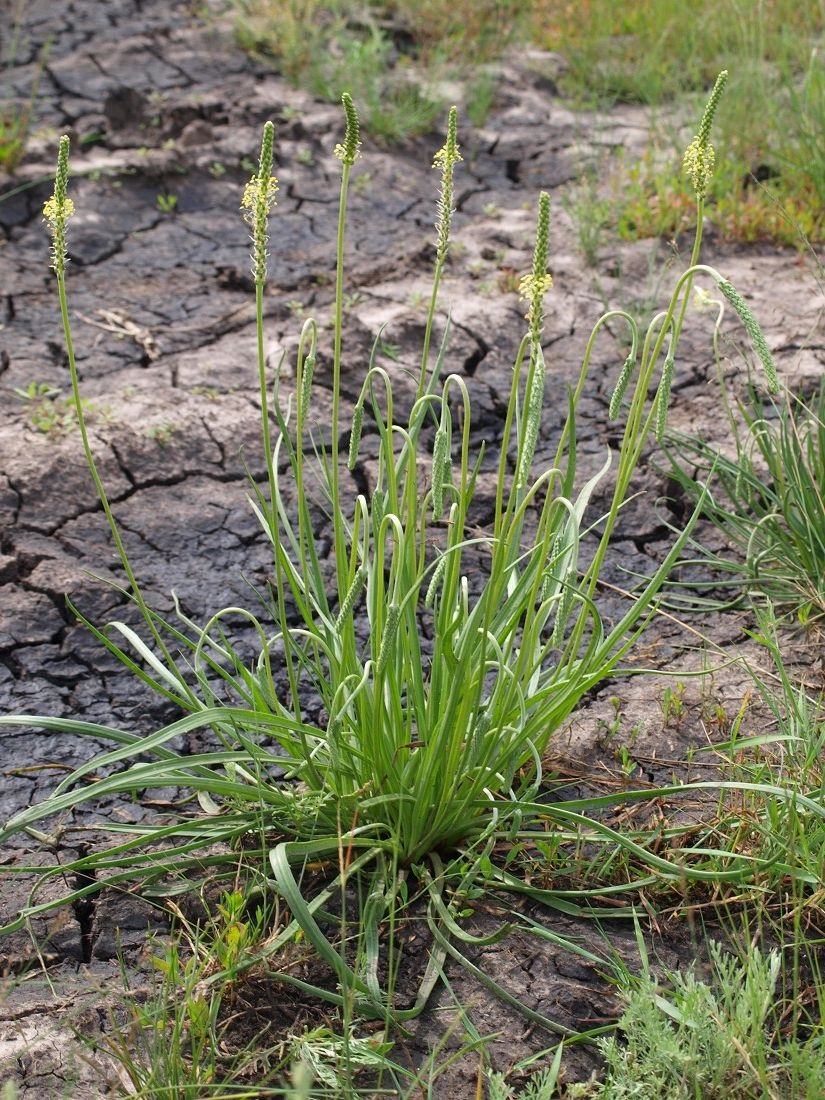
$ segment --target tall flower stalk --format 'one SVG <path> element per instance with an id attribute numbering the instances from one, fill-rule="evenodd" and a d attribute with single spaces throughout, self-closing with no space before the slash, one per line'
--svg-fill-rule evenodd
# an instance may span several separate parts
<path id="1" fill-rule="evenodd" d="M 343 330 L 344 264 L 344 251 L 349 181 L 352 169 L 360 153 L 360 129 L 358 115 L 350 94 L 345 92 L 341 97 L 345 118 L 345 133 L 343 141 L 335 146 L 334 153 L 342 164 L 339 203 L 339 212 L 336 245 L 336 276 L 335 285 L 333 369 L 331 425 L 331 472 L 332 506 L 335 526 L 340 523 L 340 472 L 339 468 L 340 392 L 341 365 Z M 342 538 L 335 537 L 337 592 L 339 604 L 345 599 L 347 565 Z"/>
<path id="2" fill-rule="evenodd" d="M 256 328 L 256 345 L 262 430 L 262 439 L 270 486 L 273 481 L 273 462 L 270 423 L 270 401 L 266 373 L 266 366 L 263 319 L 263 301 L 268 272 L 268 225 L 269 217 L 276 204 L 278 181 L 272 173 L 274 138 L 274 124 L 267 120 L 263 129 L 258 171 L 245 187 L 241 204 L 245 219 L 252 228 L 252 272 L 255 288 Z"/>
<path id="3" fill-rule="evenodd" d="M 58 155 L 53 194 L 44 205 L 43 216 L 52 240 L 52 265 L 57 281 L 59 305 L 70 376 L 73 403 L 85 458 L 121 564 L 128 582 L 128 594 L 137 606 L 165 662 L 170 669 L 175 669 L 175 662 L 156 624 L 155 617 L 147 606 L 127 553 L 92 451 L 80 389 L 73 337 L 68 309 L 66 286 L 66 266 L 68 262 L 67 224 L 75 212 L 74 202 L 68 195 L 70 139 L 66 134 L 59 139 Z M 166 679 L 166 687 L 159 690 L 181 705 L 190 706 L 195 698 L 181 677 L 173 673 Z"/>
<path id="4" fill-rule="evenodd" d="M 421 397 L 426 389 L 429 363 L 431 342 L 440 284 L 447 258 L 451 236 L 452 219 L 455 211 L 454 182 L 455 166 L 462 160 L 457 139 L 457 109 L 455 105 L 449 110 L 446 141 L 433 158 L 433 168 L 439 169 L 441 177 L 437 207 L 438 217 L 436 223 L 436 253 L 430 302 L 427 315 L 423 343 L 421 367 L 419 375 L 417 397 Z"/>
<path id="5" fill-rule="evenodd" d="M 526 392 L 523 423 L 520 435 L 519 460 L 516 476 L 517 483 L 523 487 L 528 483 L 540 431 L 546 371 L 541 344 L 544 298 L 553 285 L 552 276 L 548 274 L 550 210 L 550 197 L 545 191 L 539 197 L 537 222 L 532 269 L 530 274 L 522 278 L 519 287 L 519 295 L 530 304 L 526 317 L 528 324 L 529 365 L 526 386 Z"/>

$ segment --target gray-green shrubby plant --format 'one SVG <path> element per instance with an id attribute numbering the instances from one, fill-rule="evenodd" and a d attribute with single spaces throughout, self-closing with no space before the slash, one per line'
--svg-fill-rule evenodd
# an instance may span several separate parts
<path id="1" fill-rule="evenodd" d="M 449 324 L 436 350 L 432 342 L 454 201 L 453 173 L 460 159 L 454 110 L 435 166 L 440 173 L 434 281 L 414 402 L 405 419 L 396 416 L 393 378 L 372 356 L 352 418 L 348 462 L 358 463 L 362 424 L 368 415 L 378 448 L 372 492 L 349 501 L 344 491 L 339 451 L 347 193 L 361 140 L 352 99 L 343 97 L 347 133 L 335 151 L 342 164 L 333 332 L 331 440 L 327 447 L 312 436 L 309 413 L 319 341 L 316 323 L 306 319 L 297 347 L 294 394 L 281 393 L 282 371 L 268 377 L 263 346 L 263 291 L 267 273 L 267 233 L 278 185 L 272 174 L 273 127 L 266 124 L 258 169 L 244 193 L 244 210 L 253 230 L 261 419 L 267 474 L 265 487 L 253 486 L 252 503 L 273 550 L 272 624 L 241 608 L 223 608 L 202 628 L 182 614 L 167 622 L 146 606 L 100 480 L 83 420 L 65 295 L 68 141 L 62 138 L 55 194 L 45 210 L 53 236 L 59 296 L 83 446 L 127 579 L 126 593 L 142 615 L 149 640 L 121 621 L 93 633 L 132 671 L 187 714 L 147 738 L 74 719 L 0 718 L 107 738 L 117 746 L 64 779 L 47 801 L 17 814 L 0 836 L 24 830 L 85 800 L 149 787 L 175 786 L 196 791 L 203 813 L 153 827 L 112 827 L 126 839 L 69 865 L 77 873 L 105 863 L 109 885 L 141 877 L 146 884 L 208 863 L 220 878 L 234 867 L 233 843 L 255 835 L 266 881 L 286 901 L 292 919 L 265 947 L 268 958 L 299 931 L 331 968 L 333 981 L 312 991 L 337 1006 L 398 1022 L 421 1011 L 450 954 L 488 985 L 490 981 L 457 945 L 488 942 L 463 932 L 458 916 L 483 885 L 529 894 L 551 906 L 577 912 L 577 897 L 532 887 L 492 858 L 498 841 L 535 838 L 531 821 L 550 826 L 560 843 L 582 839 L 622 855 L 632 876 L 742 880 L 752 872 L 750 856 L 726 853 L 722 872 L 712 850 L 683 847 L 672 861 L 601 823 L 597 811 L 618 801 L 661 797 L 680 787 L 547 804 L 540 801 L 543 751 L 585 694 L 620 669 L 621 660 L 654 612 L 658 595 L 691 532 L 692 520 L 613 626 L 605 624 L 598 609 L 598 578 L 648 435 L 662 430 L 688 297 L 698 273 L 722 283 L 720 273 L 698 262 L 704 191 L 713 161 L 708 136 L 722 73 L 691 149 L 699 215 L 693 254 L 667 305 L 640 338 L 634 318 L 619 310 L 601 317 L 589 338 L 553 463 L 537 475 L 533 469 L 547 375 L 540 339 L 548 266 L 549 197 L 539 196 L 534 264 L 520 287 L 528 305 L 527 329 L 517 350 L 499 454 L 492 526 L 478 533 L 471 512 L 483 454 L 470 454 L 472 399 L 466 379 L 447 370 Z M 630 327 L 631 352 L 610 410 L 616 415 L 630 393 L 612 491 L 589 565 L 578 567 L 590 498 L 615 461 L 609 453 L 600 471 L 577 485 L 577 411 L 598 332 L 615 315 Z M 413 881 L 423 894 L 434 949 L 413 1004 L 400 1010 L 379 982 L 379 926 L 403 909 Z M 330 919 L 326 906 L 352 882 L 364 883 L 356 961 L 336 945 L 341 925 Z M 311 485 L 320 486 L 333 544 L 334 578 L 327 580 L 310 499 Z M 204 726 L 213 729 L 221 748 L 184 758 L 168 746 L 178 734 Z M 259 640 L 259 652 L 251 664 L 232 643 L 228 621 L 239 615 Z M 330 880 L 310 890 L 301 872 L 308 861 L 330 866 Z M 318 721 L 307 720 L 304 700 L 314 692 L 323 702 Z M 16 925 L 58 903 L 33 901 Z M 471 592 L 467 573 L 483 563 L 481 590 Z M 520 1005 L 530 1018 L 553 1030 L 559 1025 Z M 770 381 L 775 378 L 768 349 L 760 347 Z M 430 645 L 423 642 L 422 615 L 429 618 Z M 265 737 L 277 741 L 278 753 L 263 747 Z M 491 983 L 514 1006 L 518 999 Z"/>
<path id="2" fill-rule="evenodd" d="M 658 983 L 647 970 L 623 989 L 625 1008 L 618 1025 L 622 1036 L 598 1040 L 606 1062 L 603 1083 L 576 1093 L 594 1100 L 615 1100 L 659 1096 L 674 1100 L 702 1098 L 798 1097 L 813 1100 L 819 1093 L 825 1070 L 825 1052 L 815 1036 L 773 1039 L 778 1022 L 775 998 L 782 963 L 779 950 L 764 953 L 754 946 L 742 962 L 711 941 L 709 945 L 712 968 L 711 981 L 700 980 L 694 969 L 668 975 L 667 983 Z"/>

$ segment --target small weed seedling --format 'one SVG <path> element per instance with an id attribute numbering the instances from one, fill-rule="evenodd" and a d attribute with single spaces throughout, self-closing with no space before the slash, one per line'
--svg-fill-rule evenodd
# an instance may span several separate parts
<path id="1" fill-rule="evenodd" d="M 164 420 L 157 424 L 147 428 L 145 433 L 146 437 L 152 440 L 161 447 L 167 446 L 171 441 L 176 432 L 179 430 L 179 425 L 172 421 L 168 420 Z"/>
<path id="2" fill-rule="evenodd" d="M 599 193 L 599 183 L 600 173 L 590 170 L 565 198 L 563 204 L 575 225 L 578 245 L 585 263 L 589 267 L 596 267 L 605 242 L 607 230 L 612 220 L 612 206 L 610 201 Z"/>
<path id="3" fill-rule="evenodd" d="M 671 688 L 668 684 L 664 689 L 662 695 L 662 714 L 665 724 L 672 722 L 678 725 L 685 711 L 685 705 L 684 696 L 685 686 L 684 682 L 678 682 L 675 688 Z"/>
<path id="4" fill-rule="evenodd" d="M 15 387 L 12 392 L 21 401 L 25 403 L 27 419 L 31 427 L 41 434 L 55 436 L 66 434 L 77 428 L 77 413 L 73 397 L 63 397 L 61 390 L 46 383 L 32 382 L 25 388 Z M 81 398 L 84 413 L 90 415 L 97 411 L 91 401 Z"/>
<path id="5" fill-rule="evenodd" d="M 161 213 L 167 214 L 171 214 L 176 211 L 178 204 L 178 196 L 171 193 L 158 193 L 156 200 L 156 206 Z"/>

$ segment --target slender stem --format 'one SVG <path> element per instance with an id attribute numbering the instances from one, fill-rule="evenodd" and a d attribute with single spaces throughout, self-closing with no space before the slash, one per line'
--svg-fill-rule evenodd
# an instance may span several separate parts
<path id="1" fill-rule="evenodd" d="M 344 258 L 344 250 L 348 185 L 351 168 L 349 163 L 344 162 L 342 168 L 337 237 L 333 367 L 331 426 L 331 472 L 332 508 L 335 536 L 336 579 L 339 604 L 344 598 L 347 574 L 346 541 L 343 535 L 343 524 L 340 507 L 339 432 L 340 410 L 341 355 L 342 345 Z"/>
<path id="2" fill-rule="evenodd" d="M 256 336 L 262 430 L 262 439 L 270 494 L 271 528 L 274 534 L 277 522 L 275 510 L 276 490 L 269 418 L 269 399 L 266 375 L 266 371 L 263 312 L 264 281 L 255 281 L 256 303 Z"/>
<path id="3" fill-rule="evenodd" d="M 177 671 L 177 666 L 155 625 L 154 618 L 145 602 L 125 548 L 91 449 L 80 391 L 71 327 L 68 310 L 64 274 L 58 271 L 57 278 L 59 303 L 69 367 L 73 400 L 86 461 L 111 532 L 120 561 L 128 580 L 132 596 L 155 641 L 169 666 Z M 202 705 L 186 687 L 185 683 L 178 674 L 178 679 L 190 702 L 195 705 L 195 709 L 202 709 Z"/>
<path id="4" fill-rule="evenodd" d="M 438 256 L 434 272 L 432 290 L 426 323 L 423 344 L 421 366 L 416 395 L 417 400 L 423 395 L 426 387 L 427 371 L 432 332 L 437 304 L 440 282 L 444 266 L 444 257 Z"/>

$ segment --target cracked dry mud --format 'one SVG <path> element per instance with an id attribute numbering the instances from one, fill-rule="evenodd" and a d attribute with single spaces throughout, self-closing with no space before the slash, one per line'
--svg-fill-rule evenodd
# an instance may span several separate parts
<path id="1" fill-rule="evenodd" d="M 172 717 L 169 708 L 123 672 L 67 610 L 66 595 L 95 623 L 104 623 L 119 606 L 118 595 L 98 579 L 118 581 L 119 572 L 75 432 L 34 427 L 31 405 L 12 396 L 35 381 L 68 393 L 68 378 L 42 212 L 59 132 L 74 138 L 69 289 L 83 393 L 90 404 L 94 449 L 138 575 L 158 610 L 171 610 L 170 590 L 197 622 L 227 604 L 244 604 L 269 575 L 270 555 L 247 502 L 242 456 L 254 474 L 261 475 L 248 240 L 237 206 L 264 120 L 275 119 L 280 196 L 272 233 L 272 278 L 265 297 L 269 362 L 295 349 L 303 316 L 329 317 L 337 203 L 339 111 L 289 87 L 235 47 L 225 27 L 201 23 L 191 5 L 138 0 L 93 3 L 35 0 L 25 6 L 20 52 L 6 82 L 22 96 L 30 87 L 41 43 L 52 41 L 41 84 L 37 134 L 0 207 L 0 704 L 3 712 L 67 715 L 146 732 Z M 440 301 L 454 321 L 448 368 L 468 377 L 478 440 L 496 441 L 524 317 L 507 277 L 529 268 L 536 192 L 553 194 L 552 291 L 543 338 L 551 379 L 538 461 L 556 448 L 565 383 L 576 376 L 589 331 L 604 306 L 646 300 L 664 245 L 606 241 L 596 271 L 585 268 L 562 197 L 584 168 L 615 147 L 641 152 L 647 131 L 643 112 L 627 107 L 602 116 L 578 115 L 552 93 L 553 58 L 533 56 L 528 64 L 506 64 L 494 109 L 482 130 L 463 126 L 454 251 Z M 114 1095 L 121 1085 L 115 1066 L 74 1037 L 108 1033 L 121 952 L 139 990 L 148 931 L 165 927 L 162 916 L 134 895 L 107 892 L 34 928 L 38 956 L 28 935 L 11 936 L 0 947 L 7 972 L 28 975 L 0 995 L 0 1080 L 15 1080 L 25 1098 Z M 391 152 L 374 147 L 367 134 L 350 201 L 344 394 L 352 402 L 378 328 L 400 351 L 395 373 L 416 364 L 430 279 L 436 178 L 429 165 L 438 135 Z M 686 772 L 686 752 L 713 736 L 702 720 L 709 693 L 735 713 L 748 686 L 744 673 L 729 668 L 704 685 L 688 680 L 683 717 L 666 722 L 661 705 L 662 681 L 650 676 L 606 685 L 579 713 L 555 746 L 555 765 L 572 783 L 621 782 L 604 730 L 617 695 L 639 778 L 658 783 Z M 721 244 L 709 232 L 704 254 L 742 290 L 760 319 L 783 374 L 797 387 L 808 388 L 823 371 L 822 299 L 807 260 L 766 245 L 742 249 Z M 475 952 L 474 961 L 530 1005 L 569 1027 L 589 1027 L 616 1014 L 616 1001 L 594 971 L 552 945 L 522 934 Z M 47 794 L 58 778 L 105 746 L 31 729 L 4 730 L 0 813 L 3 819 Z M 695 313 L 686 328 L 674 388 L 672 423 L 724 440 L 708 319 Z M 621 587 L 628 569 L 648 569 L 667 545 L 665 479 L 650 465 L 636 479 L 644 493 L 627 507 L 608 579 Z M 550 1042 L 457 971 L 449 972 L 480 1033 L 498 1033 L 491 1054 L 500 1069 Z M 595 470 L 615 434 L 605 421 L 610 389 L 624 352 L 618 339 L 601 338 L 581 408 L 582 471 Z M 645 667 L 696 671 L 703 659 L 691 632 L 664 618 L 654 623 L 634 658 Z M 112 800 L 70 820 L 55 849 L 62 862 L 97 841 L 76 827 L 152 816 L 154 805 Z M 15 914 L 32 884 L 8 870 L 53 859 L 23 837 L 2 854 L 1 923 Z M 418 1062 L 455 1019 L 447 995 L 439 993 L 406 1042 L 409 1058 Z M 732 653 L 746 650 L 745 617 L 731 614 L 691 623 Z M 687 926 L 663 920 L 651 947 L 673 966 L 695 953 Z M 475 1096 L 477 1059 L 459 1060 L 441 1086 L 444 1097 Z M 731 323 L 725 384 L 735 389 L 742 333 Z M 633 929 L 617 921 L 610 944 L 634 965 Z M 598 1063 L 585 1047 L 570 1053 L 568 1073 L 585 1077 Z M 553 928 L 599 946 L 593 929 L 561 917 Z M 158 209 L 159 193 L 178 197 L 172 214 Z M 321 372 L 315 404 L 321 424 L 326 410 Z M 605 591 L 606 613 L 621 599 Z"/>

